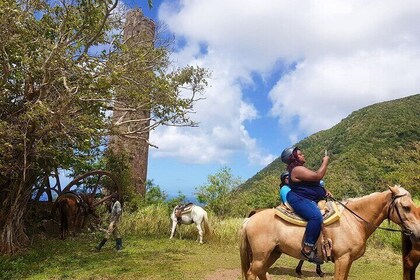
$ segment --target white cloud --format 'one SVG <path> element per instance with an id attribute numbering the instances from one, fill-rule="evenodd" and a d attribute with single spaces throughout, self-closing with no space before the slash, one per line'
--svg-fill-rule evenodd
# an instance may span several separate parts
<path id="1" fill-rule="evenodd" d="M 302 134 L 310 134 L 320 130 L 329 128 L 353 111 L 371 104 L 383 101 L 402 97 L 418 93 L 420 88 L 420 73 L 417 69 L 420 65 L 420 52 L 407 49 L 397 51 L 393 50 L 361 52 L 347 56 L 333 57 L 325 56 L 315 60 L 306 60 L 298 65 L 295 70 L 282 78 L 272 90 L 269 95 L 273 103 L 272 114 L 279 117 L 282 123 L 290 123 L 292 118 L 297 117 L 299 121 L 297 131 Z"/>
<path id="2" fill-rule="evenodd" d="M 268 96 L 272 102 L 271 115 L 279 119 L 282 128 L 292 142 L 298 141 L 301 137 L 332 126 L 353 111 L 370 104 L 420 93 L 420 2 L 416 0 L 401 1 L 381 0 L 370 1 L 360 0 L 347 1 L 329 0 L 324 1 L 310 0 L 261 0 L 186 0 L 178 1 L 168 0 L 160 6 L 159 17 L 177 37 L 185 40 L 186 44 L 174 54 L 173 59 L 180 65 L 199 65 L 212 70 L 211 88 L 206 91 L 206 100 L 197 106 L 197 114 L 192 117 L 201 123 L 199 128 L 184 129 L 174 128 L 161 128 L 152 134 L 152 141 L 161 148 L 151 154 L 155 157 L 175 157 L 194 162 L 228 162 L 236 153 L 247 152 L 249 161 L 263 163 L 275 158 L 257 146 L 257 141 L 245 127 L 244 122 L 266 116 L 268 112 L 262 112 L 245 98 L 246 92 L 244 85 L 253 86 L 252 72 L 268 78 L 279 63 L 290 67 L 287 73 L 281 77 L 269 92 L 261 92 L 262 96 Z M 202 45 L 206 45 L 207 53 L 199 53 Z"/>
<path id="3" fill-rule="evenodd" d="M 152 150 L 152 157 L 175 157 L 183 161 L 193 163 L 207 163 L 216 162 L 222 164 L 228 164 L 232 156 L 239 152 L 248 151 L 254 163 L 261 164 L 267 164 L 268 159 L 274 159 L 272 156 L 262 155 L 254 140 L 250 137 L 242 124 L 243 121 L 253 119 L 257 117 L 255 109 L 251 104 L 248 104 L 241 100 L 242 95 L 238 86 L 226 83 L 224 79 L 211 79 L 212 85 L 206 92 L 206 99 L 199 102 L 196 108 L 196 113 L 191 116 L 194 120 L 199 122 L 199 127 L 195 128 L 160 127 L 151 133 L 151 142 L 160 148 L 157 150 Z"/>

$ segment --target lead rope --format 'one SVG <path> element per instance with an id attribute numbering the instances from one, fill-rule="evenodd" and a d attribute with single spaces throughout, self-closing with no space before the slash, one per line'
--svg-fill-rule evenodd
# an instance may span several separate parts
<path id="1" fill-rule="evenodd" d="M 376 229 L 380 229 L 395 232 L 400 232 L 406 235 L 410 235 L 412 234 L 407 231 L 389 228 L 379 227 L 381 226 L 376 226 L 367 221 L 352 210 L 349 208 L 343 203 L 332 197 L 327 197 L 327 199 L 330 199 L 336 202 L 341 205 L 347 210 L 364 222 L 369 225 L 376 228 Z M 398 198 L 403 196 L 405 195 L 401 195 L 399 196 L 395 196 L 392 201 L 390 207 L 397 197 Z M 400 220 L 402 221 L 401 217 L 398 211 L 397 210 Z M 390 209 L 388 212 L 388 221 L 389 219 Z"/>

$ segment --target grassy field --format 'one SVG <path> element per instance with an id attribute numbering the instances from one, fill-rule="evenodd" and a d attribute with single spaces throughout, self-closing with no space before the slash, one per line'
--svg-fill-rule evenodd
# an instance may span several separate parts
<path id="1" fill-rule="evenodd" d="M 39 234 L 34 236 L 29 250 L 13 257 L 0 256 L 0 279 L 116 279 L 120 280 L 131 279 L 166 280 L 241 280 L 238 234 L 243 218 L 220 219 L 210 215 L 212 238 L 201 245 L 196 241 L 197 233 L 195 226 L 181 226 L 173 240 L 169 239 L 170 224 L 166 207 L 154 205 L 129 214 L 125 213 L 121 225 L 124 249 L 120 252 L 115 251 L 115 241 L 110 240 L 99 253 L 94 250 L 94 246 L 102 239 L 103 233 L 84 233 L 75 238 L 69 238 L 64 241 L 57 238 Z M 368 248 L 364 256 L 355 262 L 351 269 L 349 279 L 372 280 L 393 279 L 402 279 L 402 262 L 400 254 L 400 233 L 378 230 L 368 239 Z M 299 261 L 283 255 L 269 270 L 272 280 L 283 279 L 296 279 L 295 267 Z M 305 279 L 320 279 L 315 273 L 314 264 L 305 263 L 303 269 Z M 323 264 L 323 270 L 326 274 L 324 279 L 332 279 L 334 268 L 332 263 Z M 387 221 L 381 225 L 388 228 Z"/>
<path id="2" fill-rule="evenodd" d="M 147 238 L 132 236 L 124 239 L 124 250 L 118 252 L 114 250 L 115 242 L 108 242 L 100 253 L 92 250 L 100 238 L 94 234 L 84 234 L 76 238 L 71 238 L 65 241 L 38 237 L 33 240 L 34 245 L 28 252 L 12 258 L 0 257 L 0 279 L 145 279 L 156 280 L 171 279 L 175 280 L 188 279 L 194 280 L 221 279 L 233 280 L 240 279 L 240 270 L 239 251 L 237 243 L 223 244 L 219 242 L 209 242 L 200 246 L 196 241 L 191 239 Z M 388 249 L 375 249 L 369 248 L 364 256 L 353 264 L 349 279 L 401 279 L 402 272 L 400 255 Z M 297 260 L 283 255 L 272 267 L 269 272 L 273 279 L 297 279 L 294 270 Z M 305 279 L 320 279 L 315 273 L 313 264 L 305 263 L 303 271 Z M 333 264 L 329 263 L 322 266 L 326 274 L 325 279 L 331 279 L 334 271 Z"/>

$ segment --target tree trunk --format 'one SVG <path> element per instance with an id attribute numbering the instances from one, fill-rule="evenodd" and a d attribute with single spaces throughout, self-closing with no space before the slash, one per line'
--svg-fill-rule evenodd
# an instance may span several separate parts
<path id="1" fill-rule="evenodd" d="M 30 194 L 30 187 L 29 191 L 23 183 L 17 185 L 11 184 L 9 187 L 9 193 L 2 204 L 2 213 L 1 217 L 3 218 L 1 231 L 0 246 L 0 253 L 11 255 L 28 246 L 30 241 L 25 231 L 24 219 Z"/>

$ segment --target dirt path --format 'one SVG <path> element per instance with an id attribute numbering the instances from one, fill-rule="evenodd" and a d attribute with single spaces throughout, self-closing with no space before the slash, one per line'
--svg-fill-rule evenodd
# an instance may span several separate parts
<path id="1" fill-rule="evenodd" d="M 206 277 L 202 280 L 216 280 L 214 279 L 223 280 L 232 280 L 241 279 L 241 273 L 240 269 L 219 269 L 213 273 L 206 275 Z"/>
<path id="2" fill-rule="evenodd" d="M 208 275 L 202 280 L 241 280 L 241 269 L 220 269 Z M 285 267 L 283 268 L 278 268 L 274 267 L 269 269 L 269 273 L 267 277 L 270 280 L 293 279 L 297 279 L 298 277 L 294 270 L 295 269 Z M 314 272 L 316 271 L 311 271 L 303 269 L 302 271 L 305 279 L 307 280 L 331 279 L 334 277 L 332 271 L 324 271 L 325 275 L 322 279 Z"/>

